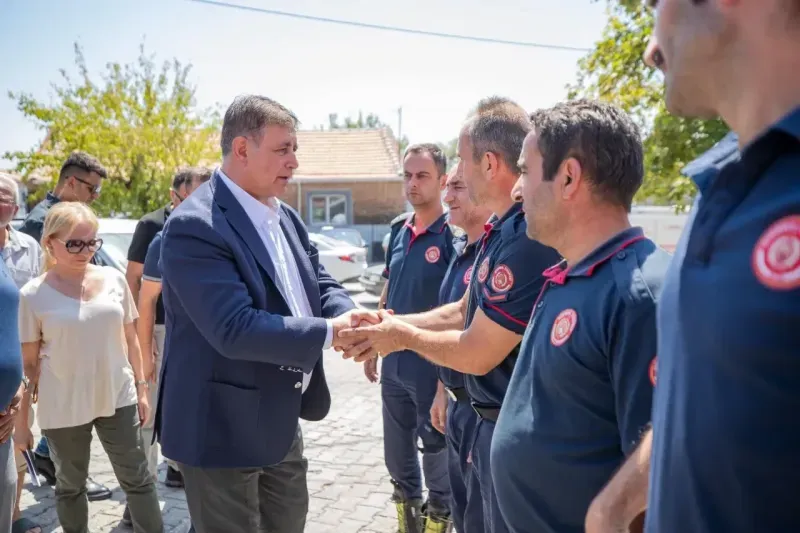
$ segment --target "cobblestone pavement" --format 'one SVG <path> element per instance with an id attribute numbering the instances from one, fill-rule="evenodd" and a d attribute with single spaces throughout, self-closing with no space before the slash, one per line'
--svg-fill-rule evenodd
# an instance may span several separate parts
<path id="1" fill-rule="evenodd" d="M 341 359 L 340 355 L 330 350 L 326 355 L 326 374 L 331 386 L 333 402 L 331 412 L 325 420 L 315 423 L 302 422 L 305 441 L 305 454 L 309 461 L 308 485 L 311 498 L 306 533 L 392 533 L 395 529 L 394 511 L 389 502 L 391 487 L 382 458 L 383 454 L 379 386 L 367 382 L 361 366 Z M 97 437 L 93 439 L 90 473 L 96 481 L 113 489 L 112 500 L 89 503 L 91 533 L 131 531 L 118 525 L 124 509 L 125 498 Z M 53 490 L 45 485 L 38 489 L 28 482 L 23 491 L 21 506 L 24 515 L 39 523 L 45 533 L 62 531 L 57 520 Z M 162 484 L 166 467 L 162 462 L 158 489 L 166 531 L 170 533 L 184 533 L 189 528 L 189 517 L 183 491 L 168 488 Z"/>

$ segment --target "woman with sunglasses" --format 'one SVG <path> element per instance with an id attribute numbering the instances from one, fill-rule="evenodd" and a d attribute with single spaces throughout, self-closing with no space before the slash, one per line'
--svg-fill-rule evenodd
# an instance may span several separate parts
<path id="1" fill-rule="evenodd" d="M 134 324 L 138 314 L 123 274 L 112 268 L 92 265 L 90 261 L 103 242 L 96 237 L 99 222 L 91 209 L 82 203 L 62 202 L 52 207 L 46 216 L 41 243 L 44 255 L 44 274 L 26 284 L 20 291 L 20 333 L 24 363 L 33 402 L 38 400 L 37 421 L 48 441 L 56 469 L 57 515 L 65 533 L 88 533 L 88 507 L 85 485 L 88 474 L 92 429 L 96 432 L 108 456 L 120 485 L 126 494 L 134 531 L 138 533 L 161 533 L 163 526 L 154 480 L 148 470 L 139 427 L 150 412 L 140 350 Z M 24 421 L 16 427 L 26 427 Z"/>

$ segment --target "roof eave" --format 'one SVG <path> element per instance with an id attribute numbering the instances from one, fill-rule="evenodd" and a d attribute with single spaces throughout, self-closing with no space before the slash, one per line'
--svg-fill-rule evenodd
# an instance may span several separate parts
<path id="1" fill-rule="evenodd" d="M 360 183 L 383 182 L 402 182 L 404 177 L 396 175 L 371 176 L 345 175 L 315 175 L 305 176 L 293 176 L 291 181 L 302 184 L 309 183 Z"/>

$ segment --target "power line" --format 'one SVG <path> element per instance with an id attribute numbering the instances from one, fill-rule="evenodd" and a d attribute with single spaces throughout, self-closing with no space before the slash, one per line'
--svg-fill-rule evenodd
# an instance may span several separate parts
<path id="1" fill-rule="evenodd" d="M 516 41 L 484 37 L 454 34 L 383 25 L 354 21 L 330 18 L 249 6 L 235 4 L 213 0 L 191 0 L 189 1 L 228 8 L 299 19 L 371 29 L 411 34 L 494 44 L 500 44 L 532 48 L 536 48 L 561 51 L 580 52 L 588 52 L 593 49 L 588 48 L 531 42 Z"/>

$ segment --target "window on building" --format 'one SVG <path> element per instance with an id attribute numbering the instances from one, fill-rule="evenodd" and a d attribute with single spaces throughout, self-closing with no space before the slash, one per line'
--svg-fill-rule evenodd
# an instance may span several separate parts
<path id="1" fill-rule="evenodd" d="M 310 224 L 314 225 L 321 224 L 347 224 L 349 220 L 348 211 L 348 203 L 346 195 L 337 193 L 312 193 L 310 196 Z"/>

